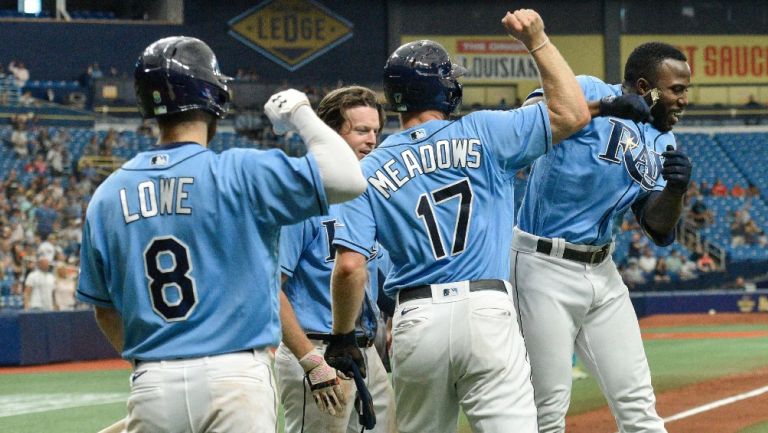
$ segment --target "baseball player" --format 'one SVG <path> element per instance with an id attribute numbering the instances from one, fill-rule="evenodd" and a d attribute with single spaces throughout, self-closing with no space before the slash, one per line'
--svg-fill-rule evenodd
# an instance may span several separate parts
<path id="1" fill-rule="evenodd" d="M 392 364 L 398 429 L 401 433 L 456 432 L 460 405 L 475 432 L 536 432 L 536 417 L 529 367 L 508 282 L 504 281 L 509 272 L 507 247 L 512 234 L 497 223 L 513 216 L 512 179 L 516 172 L 553 146 L 588 123 L 589 111 L 569 66 L 548 39 L 539 14 L 529 9 L 507 14 L 502 21 L 510 33 L 520 39 L 534 56 L 542 75 L 550 109 L 543 104 L 512 111 L 477 111 L 455 121 L 446 120 L 461 101 L 460 66 L 452 64 L 446 50 L 434 41 L 424 40 L 404 44 L 389 57 L 384 70 L 384 87 L 390 109 L 401 113 L 405 131 L 391 135 L 361 163 L 369 187 L 362 196 L 341 207 L 345 225 L 336 229 L 337 254 L 332 279 L 333 337 L 324 355 L 329 364 L 348 374 L 353 362 L 364 369 L 363 358 L 356 345 L 355 322 L 364 294 L 363 286 L 367 280 L 366 263 L 378 241 L 389 252 L 393 265 L 385 284 L 386 294 L 398 298 L 393 320 Z"/>
<path id="2" fill-rule="evenodd" d="M 99 186 L 89 204 L 83 231 L 78 299 L 95 305 L 96 320 L 114 347 L 134 365 L 128 402 L 127 432 L 138 432 L 277 432 L 277 402 L 268 348 L 280 342 L 277 251 L 279 227 L 327 212 L 327 205 L 350 199 L 363 192 L 365 185 L 356 158 L 342 138 L 315 116 L 304 94 L 292 89 L 273 95 L 264 107 L 277 129 L 298 131 L 309 148 L 308 157 L 289 158 L 279 150 L 232 149 L 217 155 L 205 148 L 215 134 L 217 119 L 226 113 L 230 96 L 226 77 L 220 73 L 214 52 L 199 39 L 173 36 L 153 42 L 139 57 L 134 74 L 139 110 L 144 118 L 156 117 L 161 131 L 157 148 L 133 157 Z"/>
<path id="3" fill-rule="evenodd" d="M 323 355 L 331 334 L 331 304 L 330 281 L 335 255 L 335 248 L 332 243 L 337 227 L 344 225 L 338 205 L 331 205 L 327 216 L 312 217 L 297 224 L 283 227 L 280 239 L 280 265 L 283 276 L 283 290 L 281 294 L 281 316 L 283 339 L 275 355 L 275 372 L 284 412 L 287 433 L 358 433 L 361 429 L 351 403 L 355 398 L 355 389 L 350 379 L 338 380 L 336 371 L 325 363 Z M 375 148 L 384 117 L 383 109 L 370 89 L 358 86 L 349 86 L 332 91 L 320 101 L 317 111 L 319 117 L 341 135 L 360 160 Z M 394 394 L 387 374 L 375 348 L 372 344 L 376 335 L 379 312 L 376 303 L 378 294 L 379 262 L 387 259 L 377 250 L 368 261 L 368 278 L 361 316 L 356 327 L 356 338 L 363 351 L 368 373 L 366 384 L 372 395 L 377 420 L 374 432 L 395 432 Z"/>
<path id="4" fill-rule="evenodd" d="M 631 208 L 647 235 L 659 246 L 672 243 L 691 173 L 690 160 L 677 148 L 671 130 L 688 102 L 687 92 L 690 82 L 690 69 L 683 53 L 668 44 L 648 43 L 636 48 L 627 60 L 623 85 L 608 85 L 593 77 L 581 76 L 578 80 L 587 99 L 612 98 L 624 94 L 644 95 L 651 106 L 652 124 L 607 117 L 594 119 L 590 124 L 534 163 L 513 240 L 511 281 L 517 291 L 522 328 L 531 361 L 540 432 L 563 432 L 571 392 L 571 356 L 574 348 L 603 390 L 621 433 L 660 433 L 666 431 L 655 409 L 655 399 L 637 320 L 627 290 L 612 260 L 613 233 L 625 212 Z M 534 92 L 531 97 L 541 96 L 541 92 Z"/>

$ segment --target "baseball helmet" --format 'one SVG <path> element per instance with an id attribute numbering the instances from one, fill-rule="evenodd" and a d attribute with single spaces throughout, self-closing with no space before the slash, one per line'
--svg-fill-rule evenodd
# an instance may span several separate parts
<path id="1" fill-rule="evenodd" d="M 421 40 L 402 45 L 387 60 L 384 70 L 384 89 L 389 109 L 398 112 L 412 112 L 433 109 L 449 114 L 455 110 L 461 102 L 462 94 L 462 85 L 458 82 L 457 78 L 465 73 L 466 69 L 451 62 L 448 52 L 439 43 L 428 40 Z"/>
<path id="2" fill-rule="evenodd" d="M 227 112 L 230 98 L 230 90 L 227 83 L 231 78 L 221 74 L 215 54 L 205 43 L 194 37 L 176 36 L 161 39 L 148 46 L 138 59 L 135 68 L 135 88 L 138 107 L 143 118 L 150 118 L 192 110 L 204 110 L 220 118 Z"/>

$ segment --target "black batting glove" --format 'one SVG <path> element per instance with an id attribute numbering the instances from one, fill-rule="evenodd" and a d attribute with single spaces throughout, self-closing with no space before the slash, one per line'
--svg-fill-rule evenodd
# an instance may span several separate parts
<path id="1" fill-rule="evenodd" d="M 354 331 L 344 334 L 331 334 L 328 345 L 325 351 L 324 358 L 329 365 L 342 373 L 349 378 L 354 377 L 354 371 L 352 364 L 356 364 L 362 376 L 366 376 L 365 362 L 361 352 L 357 345 L 355 333 Z"/>
<path id="2" fill-rule="evenodd" d="M 619 96 L 607 96 L 600 99 L 598 116 L 609 116 L 633 120 L 636 122 L 652 122 L 653 119 L 651 115 L 649 106 L 642 96 L 634 94 L 627 94 Z"/>
<path id="3" fill-rule="evenodd" d="M 667 182 L 665 189 L 669 191 L 682 196 L 687 191 L 691 176 L 692 169 L 692 165 L 690 160 L 686 154 L 679 150 L 674 149 L 673 145 L 668 145 L 665 152 L 661 155 L 664 159 L 662 167 L 662 176 Z"/>

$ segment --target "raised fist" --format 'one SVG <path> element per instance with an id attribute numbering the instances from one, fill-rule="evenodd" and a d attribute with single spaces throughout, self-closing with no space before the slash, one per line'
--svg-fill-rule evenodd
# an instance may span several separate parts
<path id="1" fill-rule="evenodd" d="M 295 89 L 288 89 L 272 95 L 264 105 L 264 111 L 272 123 L 274 132 L 279 135 L 284 134 L 289 131 L 298 131 L 292 122 L 292 117 L 296 110 L 303 105 L 310 106 L 309 100 L 305 94 Z"/>
<path id="2" fill-rule="evenodd" d="M 507 12 L 502 21 L 509 35 L 521 41 L 529 50 L 533 50 L 546 44 L 547 37 L 544 31 L 544 24 L 540 16 L 536 11 L 529 9 L 520 9 L 513 12 Z"/>

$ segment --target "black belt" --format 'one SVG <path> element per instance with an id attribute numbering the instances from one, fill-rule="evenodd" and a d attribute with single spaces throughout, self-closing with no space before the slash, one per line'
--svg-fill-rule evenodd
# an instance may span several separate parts
<path id="1" fill-rule="evenodd" d="M 432 297 L 432 292 L 431 285 L 421 285 L 400 289 L 398 296 L 399 303 L 417 299 L 430 298 Z M 490 279 L 469 281 L 469 291 L 473 292 L 485 290 L 490 290 L 503 292 L 507 292 L 506 286 L 502 280 Z"/>
<path id="2" fill-rule="evenodd" d="M 604 261 L 610 254 L 610 244 L 602 246 L 599 250 L 591 251 L 582 251 L 566 247 L 564 249 L 562 258 L 588 264 L 598 264 Z M 548 254 L 552 251 L 553 244 L 551 240 L 545 239 L 538 239 L 536 251 L 541 253 Z"/>
<path id="3" fill-rule="evenodd" d="M 375 339 L 369 338 L 365 335 L 361 334 L 357 334 L 356 337 L 357 347 L 369 347 L 373 345 Z M 329 342 L 332 334 L 324 333 L 319 333 L 309 332 L 305 335 L 310 339 L 319 340 L 325 342 Z"/>

